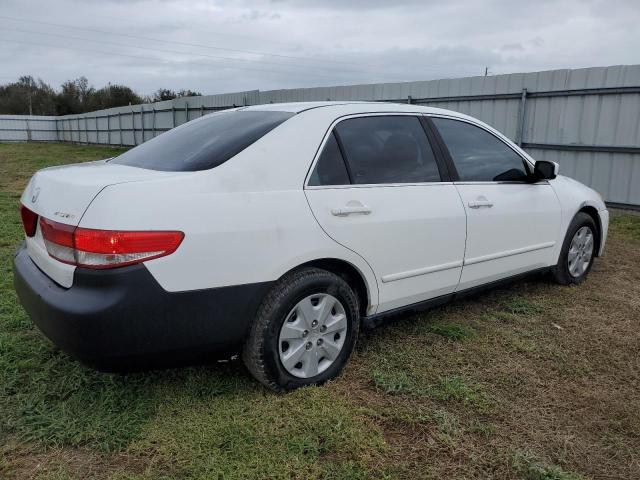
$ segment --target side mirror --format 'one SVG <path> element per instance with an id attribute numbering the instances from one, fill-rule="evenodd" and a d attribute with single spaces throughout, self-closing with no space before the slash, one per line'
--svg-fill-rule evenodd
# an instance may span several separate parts
<path id="1" fill-rule="evenodd" d="M 550 180 L 555 179 L 558 174 L 559 168 L 558 163 L 550 161 L 538 160 L 540 161 L 536 161 L 533 175 L 535 180 Z"/>

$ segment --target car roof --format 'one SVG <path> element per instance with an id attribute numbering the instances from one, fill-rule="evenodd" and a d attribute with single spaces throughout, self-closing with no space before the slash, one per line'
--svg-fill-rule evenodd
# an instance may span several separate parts
<path id="1" fill-rule="evenodd" d="M 465 115 L 453 111 L 419 105 L 402 103 L 363 101 L 317 101 L 315 102 L 303 102 L 277 103 L 257 105 L 245 107 L 241 107 L 240 110 L 251 111 L 280 111 L 296 113 L 300 113 L 305 111 L 319 108 L 340 110 L 341 114 L 349 113 L 378 112 L 404 112 L 427 113 L 439 113 L 459 117 L 465 117 Z"/>

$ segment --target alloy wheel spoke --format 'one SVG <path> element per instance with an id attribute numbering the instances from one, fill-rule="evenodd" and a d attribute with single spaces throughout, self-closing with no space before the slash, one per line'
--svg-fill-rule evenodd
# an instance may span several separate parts
<path id="1" fill-rule="evenodd" d="M 306 326 L 307 328 L 311 328 L 312 321 L 315 319 L 315 313 L 314 308 L 311 301 L 311 296 L 299 302 L 296 308 L 296 312 L 298 316 Z"/>
<path id="2" fill-rule="evenodd" d="M 327 320 L 330 316 L 335 304 L 335 298 L 328 296 L 324 296 L 321 300 L 317 308 L 318 309 L 317 314 L 317 318 L 320 325 L 325 325 Z"/>
<path id="3" fill-rule="evenodd" d="M 578 254 L 577 250 L 575 250 L 571 249 L 570 251 L 569 249 L 568 258 L 569 264 L 571 264 L 575 261 Z"/>
<path id="4" fill-rule="evenodd" d="M 324 334 L 332 334 L 346 329 L 347 323 L 346 317 L 343 313 L 338 315 L 334 316 L 330 319 L 328 323 L 325 324 L 326 328 Z"/>
<path id="5" fill-rule="evenodd" d="M 325 338 L 323 342 L 319 348 L 323 351 L 326 357 L 331 360 L 335 360 L 338 356 L 341 350 L 340 346 L 332 341 Z"/>
<path id="6" fill-rule="evenodd" d="M 316 348 L 312 348 L 311 350 L 306 351 L 305 358 L 303 364 L 303 369 L 306 377 L 309 378 L 314 376 L 318 374 L 318 353 Z"/>
<path id="7" fill-rule="evenodd" d="M 293 322 L 286 322 L 283 326 L 280 335 L 280 341 L 285 340 L 300 339 L 303 337 L 303 333 L 307 330 L 301 324 L 300 320 Z"/>
<path id="8" fill-rule="evenodd" d="M 281 359 L 283 364 L 287 370 L 293 369 L 295 366 L 301 359 L 307 351 L 305 345 L 307 344 L 304 342 L 299 342 L 299 344 L 294 347 L 290 347 L 284 354 L 281 354 Z"/>

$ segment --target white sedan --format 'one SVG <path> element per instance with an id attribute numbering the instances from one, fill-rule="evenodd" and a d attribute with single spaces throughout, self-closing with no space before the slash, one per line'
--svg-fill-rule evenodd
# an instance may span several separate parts
<path id="1" fill-rule="evenodd" d="M 47 337 L 74 356 L 101 369 L 144 367 L 241 351 L 249 371 L 264 384 L 279 391 L 323 382 L 339 374 L 353 349 L 360 326 L 372 327 L 397 312 L 420 310 L 524 274 L 548 269 L 560 284 L 582 283 L 596 256 L 602 254 L 608 228 L 608 211 L 596 191 L 558 174 L 558 164 L 535 160 L 500 133 L 476 119 L 450 111 L 411 105 L 358 102 L 325 102 L 277 104 L 243 107 L 201 117 L 109 160 L 41 170 L 34 175 L 20 200 L 26 240 L 14 260 L 14 284 L 25 309 Z"/>

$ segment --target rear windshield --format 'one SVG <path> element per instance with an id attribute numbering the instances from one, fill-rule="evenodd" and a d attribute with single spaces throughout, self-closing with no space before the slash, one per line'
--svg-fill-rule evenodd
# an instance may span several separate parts
<path id="1" fill-rule="evenodd" d="M 136 147 L 111 160 L 112 163 L 161 171 L 196 171 L 210 169 L 223 163 L 249 146 L 289 118 L 295 114 L 290 112 L 270 111 L 233 111 L 212 114 L 182 125 Z"/>

